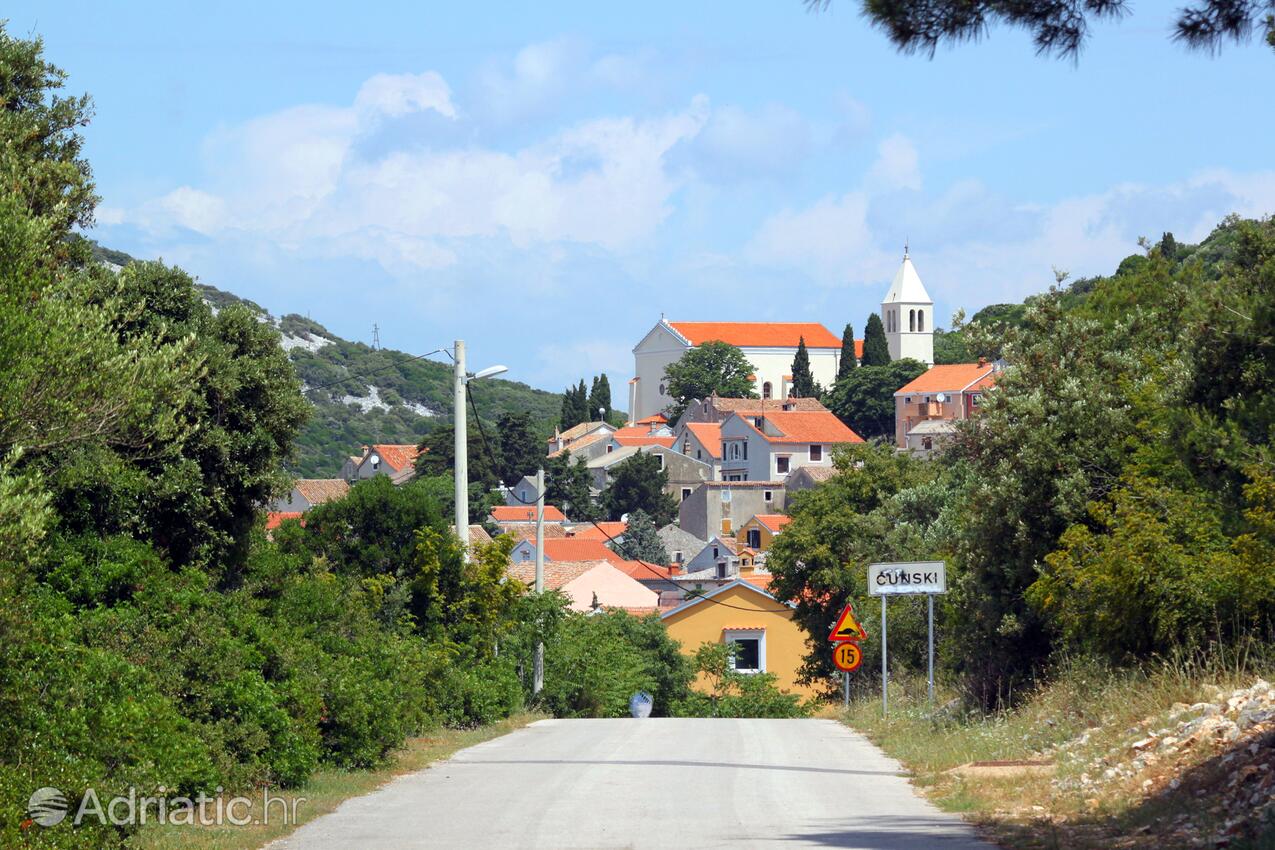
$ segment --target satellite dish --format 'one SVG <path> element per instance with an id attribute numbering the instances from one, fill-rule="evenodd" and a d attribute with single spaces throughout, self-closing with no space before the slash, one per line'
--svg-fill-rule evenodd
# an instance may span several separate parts
<path id="1" fill-rule="evenodd" d="M 370 462 L 374 465 L 379 465 L 380 459 L 377 454 L 373 453 L 369 458 Z"/>
<path id="2" fill-rule="evenodd" d="M 945 403 L 947 401 L 947 397 L 946 393 L 940 392 L 935 397 L 937 402 L 941 404 Z"/>

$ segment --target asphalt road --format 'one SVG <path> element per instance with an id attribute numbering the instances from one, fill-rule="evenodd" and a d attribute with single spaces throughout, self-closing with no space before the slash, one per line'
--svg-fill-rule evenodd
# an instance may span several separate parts
<path id="1" fill-rule="evenodd" d="M 844 725 L 828 720 L 627 719 L 623 720 L 547 720 L 457 753 L 449 760 L 399 778 L 371 794 L 350 801 L 271 846 L 271 850 L 394 850 L 405 848 L 789 848 L 829 847 L 892 850 L 989 850 L 958 817 L 942 813 L 915 794 L 897 764 Z"/>

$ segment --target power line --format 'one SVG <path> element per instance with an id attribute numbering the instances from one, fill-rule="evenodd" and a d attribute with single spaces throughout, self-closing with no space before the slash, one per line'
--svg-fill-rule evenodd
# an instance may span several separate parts
<path id="1" fill-rule="evenodd" d="M 489 462 L 495 469 L 498 465 L 486 437 L 485 431 L 482 426 L 482 420 L 466 384 L 466 391 L 470 406 L 478 425 L 481 441 Z M 791 611 L 790 607 L 779 609 L 753 608 L 735 605 L 718 600 L 703 594 L 697 598 L 728 608 L 755 613 L 787 613 Z M 632 559 L 652 573 L 655 578 L 672 581 L 671 570 L 668 575 L 662 574 L 660 570 L 669 570 L 668 566 L 662 568 L 640 559 Z M 615 544 L 619 542 L 600 526 L 595 519 L 586 520 L 605 537 L 609 543 Z M 525 500 L 510 488 L 509 493 L 516 500 L 524 505 L 535 506 L 537 502 Z"/>

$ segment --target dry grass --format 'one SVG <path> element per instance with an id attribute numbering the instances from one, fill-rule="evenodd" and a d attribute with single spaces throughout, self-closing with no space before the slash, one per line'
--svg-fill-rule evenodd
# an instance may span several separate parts
<path id="1" fill-rule="evenodd" d="M 270 792 L 275 797 L 283 797 L 290 809 L 295 801 L 296 823 L 281 823 L 280 804 L 272 804 L 270 823 L 254 823 L 243 826 L 197 826 L 151 825 L 143 828 L 131 843 L 139 850 L 254 850 L 288 834 L 302 824 L 332 811 L 346 799 L 368 793 L 399 775 L 424 768 L 462 749 L 511 732 L 546 716 L 528 713 L 515 716 L 495 724 L 468 730 L 441 729 L 428 736 L 409 740 L 385 768 L 366 771 L 321 770 L 302 788 Z M 251 817 L 260 820 L 261 793 L 257 791 L 244 794 L 255 799 Z"/>
<path id="2" fill-rule="evenodd" d="M 1187 807 L 1198 825 L 1210 830 L 1218 817 L 1208 811 L 1209 796 L 1181 791 L 1147 794 L 1140 784 L 1146 773 L 1133 780 L 1080 788 L 1076 780 L 1097 759 L 1113 753 L 1125 754 L 1130 736 L 1168 723 L 1172 705 L 1212 700 L 1218 692 L 1249 685 L 1264 671 L 1270 680 L 1270 665 L 1255 665 L 1251 659 L 1231 656 L 1200 663 L 1179 659 L 1142 673 L 1113 672 L 1095 664 L 1073 663 L 1058 670 L 1050 685 L 1031 694 L 1016 710 L 989 715 L 961 713 L 952 693 L 940 693 L 935 712 L 925 701 L 925 681 L 904 680 L 892 682 L 890 715 L 883 719 L 879 697 L 854 702 L 842 718 L 912 770 L 915 784 L 941 808 L 964 814 L 991 839 L 1012 848 L 1105 848 L 1115 846 L 1179 846 L 1164 840 L 1171 821 Z M 953 768 L 972 762 L 1043 758 L 1055 761 L 1054 773 L 1026 772 L 1009 776 L 977 771 L 953 772 Z M 1198 787 L 1216 766 L 1214 753 L 1200 752 L 1191 768 Z"/>

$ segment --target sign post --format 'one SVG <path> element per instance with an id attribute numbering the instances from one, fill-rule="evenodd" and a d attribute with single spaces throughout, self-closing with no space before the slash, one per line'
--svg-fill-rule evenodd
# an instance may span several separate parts
<path id="1" fill-rule="evenodd" d="M 833 643 L 833 661 L 835 666 L 843 672 L 843 705 L 849 708 L 850 679 L 848 675 L 861 665 L 863 658 L 858 642 L 868 637 L 866 631 L 855 617 L 851 603 L 847 602 L 829 634 L 829 641 Z"/>
<path id="2" fill-rule="evenodd" d="M 932 704 L 934 695 L 934 595 L 946 593 L 946 578 L 945 561 L 924 562 L 873 563 L 868 566 L 868 587 L 870 595 L 879 595 L 881 599 L 882 633 L 882 693 L 883 717 L 888 713 L 888 664 L 887 641 L 887 596 L 926 595 L 928 604 L 928 698 Z"/>

